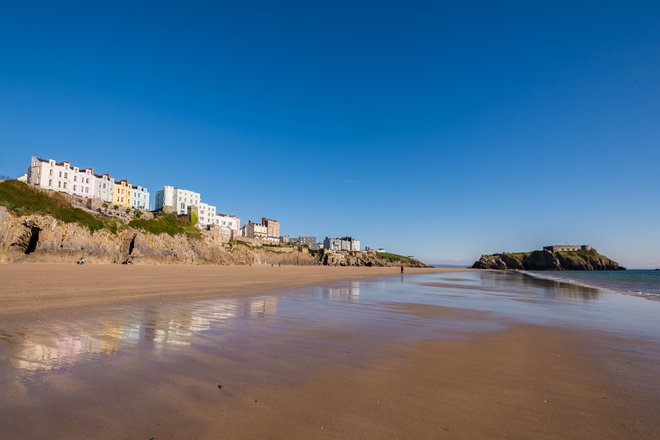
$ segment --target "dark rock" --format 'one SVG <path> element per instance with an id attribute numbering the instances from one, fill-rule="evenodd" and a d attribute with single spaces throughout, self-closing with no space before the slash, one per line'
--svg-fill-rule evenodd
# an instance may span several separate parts
<path id="1" fill-rule="evenodd" d="M 615 261 L 605 256 L 598 253 L 594 248 L 590 250 L 556 252 L 554 253 L 547 250 L 515 253 L 504 253 L 489 255 L 482 255 L 480 259 L 473 264 L 472 268 L 479 269 L 512 270 L 626 270 Z"/>

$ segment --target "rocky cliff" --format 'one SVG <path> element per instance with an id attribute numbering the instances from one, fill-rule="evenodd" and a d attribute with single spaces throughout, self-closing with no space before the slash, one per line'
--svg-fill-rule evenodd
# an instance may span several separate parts
<path id="1" fill-rule="evenodd" d="M 626 270 L 616 262 L 592 249 L 588 251 L 578 251 L 552 252 L 545 250 L 528 252 L 512 253 L 502 253 L 490 255 L 482 255 L 480 259 L 473 264 L 472 268 L 479 269 L 518 270 Z"/>
<path id="2" fill-rule="evenodd" d="M 155 218 L 149 213 L 144 212 L 121 216 L 101 208 L 91 209 L 75 203 L 62 195 L 40 190 L 20 182 L 0 182 L 0 262 L 74 262 L 83 257 L 90 263 L 144 264 L 261 264 L 363 266 L 407 266 L 424 267 L 423 263 L 408 257 L 370 252 L 351 253 L 312 251 L 305 247 L 271 244 L 248 239 L 232 240 L 218 229 L 198 230 L 185 218 L 179 218 L 173 214 L 162 214 Z"/>

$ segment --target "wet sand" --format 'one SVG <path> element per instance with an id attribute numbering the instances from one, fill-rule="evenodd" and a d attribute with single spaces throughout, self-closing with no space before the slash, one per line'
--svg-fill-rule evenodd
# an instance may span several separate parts
<path id="1" fill-rule="evenodd" d="M 263 265 L 247 266 L 196 266 L 174 265 L 151 266 L 111 265 L 32 264 L 5 264 L 0 266 L 0 316 L 31 313 L 83 307 L 96 307 L 114 304 L 126 304 L 137 301 L 173 299 L 195 299 L 236 295 L 247 295 L 267 289 L 289 288 L 326 283 L 337 280 L 351 280 L 399 274 L 400 268 L 303 266 L 289 266 L 275 267 Z M 406 274 L 457 271 L 454 269 L 424 269 L 406 268 Z"/>
<path id="2" fill-rule="evenodd" d="M 638 339 L 635 334 L 610 330 L 606 316 L 608 299 L 588 292 L 541 282 L 525 292 L 526 279 L 510 287 L 515 292 L 504 295 L 492 288 L 510 281 L 470 272 L 468 282 L 485 284 L 474 291 L 433 282 L 433 275 L 342 282 L 277 293 L 261 292 L 193 302 L 178 296 L 147 305 L 96 307 L 93 317 L 83 309 L 64 317 L 55 318 L 38 312 L 16 328 L 0 323 L 0 427 L 7 438 L 34 439 L 218 439 L 413 439 L 442 438 L 465 439 L 655 439 L 660 428 L 659 348 L 657 339 Z M 554 320 L 580 308 L 595 312 L 597 327 L 579 328 L 584 316 L 575 313 L 575 325 Z M 518 311 L 519 316 L 501 314 L 495 304 L 506 310 L 515 305 L 512 295 L 536 300 Z M 546 310 L 550 316 L 531 323 L 529 310 Z M 637 321 L 648 319 L 642 314 L 632 317 Z"/>

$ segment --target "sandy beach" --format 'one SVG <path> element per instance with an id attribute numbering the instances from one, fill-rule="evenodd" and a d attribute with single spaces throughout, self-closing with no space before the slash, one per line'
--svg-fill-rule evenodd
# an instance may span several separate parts
<path id="1" fill-rule="evenodd" d="M 559 307 L 558 315 L 581 305 L 574 290 L 542 285 L 526 288 L 527 279 L 509 289 L 496 278 L 497 290 L 477 272 L 416 271 L 400 278 L 394 269 L 230 267 L 150 267 L 18 265 L 0 267 L 4 319 L 0 334 L 0 424 L 8 438 L 125 439 L 233 438 L 304 439 L 415 439 L 438 438 L 469 439 L 511 438 L 516 439 L 655 439 L 660 428 L 657 341 L 600 329 L 522 320 L 500 313 L 518 304 L 537 309 Z M 439 304 L 426 304 L 437 295 L 443 296 Z"/>
<path id="2" fill-rule="evenodd" d="M 72 264 L 38 264 L 0 264 L 0 316 L 117 304 L 125 304 L 136 301 L 183 298 L 192 299 L 238 295 L 248 295 L 266 289 L 294 288 L 307 285 L 328 283 L 337 280 L 350 280 L 399 275 L 399 267 L 270 266 L 266 265 L 245 266 L 189 265 L 121 265 L 103 264 L 79 266 Z M 437 269 L 405 268 L 405 274 L 444 272 L 455 269 Z"/>

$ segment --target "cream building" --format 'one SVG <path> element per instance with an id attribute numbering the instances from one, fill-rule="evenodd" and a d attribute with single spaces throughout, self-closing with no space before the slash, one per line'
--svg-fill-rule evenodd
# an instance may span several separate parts
<path id="1" fill-rule="evenodd" d="M 242 229 L 242 235 L 249 238 L 266 239 L 268 236 L 268 231 L 267 226 L 249 221 Z"/>
<path id="2" fill-rule="evenodd" d="M 240 220 L 237 216 L 222 214 L 217 214 L 215 218 L 215 224 L 222 229 L 227 228 L 226 235 L 231 235 L 236 236 L 240 235 L 241 228 L 240 224 Z"/>
<path id="3" fill-rule="evenodd" d="M 113 204 L 121 207 L 132 208 L 132 187 L 126 179 L 115 182 L 113 198 Z"/>

